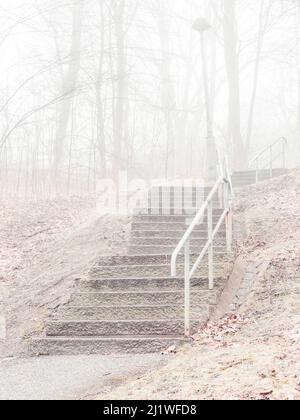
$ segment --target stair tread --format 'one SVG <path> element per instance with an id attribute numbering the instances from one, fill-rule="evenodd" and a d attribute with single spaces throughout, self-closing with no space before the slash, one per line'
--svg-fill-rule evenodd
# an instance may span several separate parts
<path id="1" fill-rule="evenodd" d="M 125 268 L 129 267 L 131 268 L 140 267 L 138 268 L 145 267 L 154 267 L 152 268 L 161 267 L 170 267 L 170 264 L 135 264 L 131 265 L 126 264 L 118 266 L 116 265 L 97 265 L 93 268 L 97 270 L 98 269 L 116 267 L 121 267 Z M 184 266 L 184 264 L 180 263 L 178 263 L 178 267 Z M 194 256 L 196 257 L 199 255 L 195 254 Z M 193 257 L 193 255 L 191 256 Z"/>
<path id="2" fill-rule="evenodd" d="M 171 336 L 161 335 L 148 335 L 144 336 L 140 335 L 135 336 L 135 335 L 122 336 L 118 335 L 114 336 L 111 336 L 95 336 L 91 337 L 85 336 L 64 336 L 66 337 L 58 336 L 32 337 L 30 340 L 33 341 L 38 340 L 38 341 L 42 340 L 49 341 L 53 340 L 58 341 L 74 341 L 78 340 L 87 341 L 96 341 L 100 340 L 107 341 L 122 341 L 135 340 L 139 341 L 154 340 L 160 340 L 167 341 L 177 339 L 181 341 L 185 339 L 188 341 L 192 340 L 187 338 L 183 336 L 177 335 L 179 336 L 173 335 L 175 336 L 169 335 Z"/>
<path id="3" fill-rule="evenodd" d="M 149 224 L 161 224 L 168 225 L 181 224 L 185 224 L 184 222 L 180 222 L 172 221 L 169 222 L 163 221 L 159 222 L 149 222 Z M 138 222 L 133 222 L 133 224 L 138 225 L 143 225 L 148 223 L 146 222 L 136 221 Z M 201 226 L 201 222 L 199 222 L 198 226 Z M 151 215 L 147 217 L 153 217 Z M 178 217 L 176 215 L 172 217 Z M 205 227 L 202 228 L 205 229 Z M 168 215 L 167 217 L 169 217 Z"/>
<path id="4" fill-rule="evenodd" d="M 111 281 L 124 280 L 138 280 L 145 281 L 145 280 L 149 281 L 154 280 L 156 281 L 171 280 L 177 281 L 180 280 L 184 281 L 183 277 L 178 277 L 164 276 L 162 277 L 112 277 L 102 277 L 98 279 L 86 280 L 82 280 L 82 283 L 87 283 L 97 281 L 108 281 L 113 280 Z M 209 278 L 206 276 L 199 276 L 198 277 L 194 277 L 190 280 L 192 281 L 197 280 L 206 280 Z"/>
<path id="5" fill-rule="evenodd" d="M 130 239 L 132 239 L 137 240 L 135 239 L 148 241 L 152 239 L 159 240 L 172 240 L 177 241 L 178 239 L 178 243 L 182 238 L 182 236 L 175 237 L 169 236 L 171 237 L 163 236 L 161 237 L 157 236 L 153 237 L 145 236 L 146 237 L 139 236 L 135 236 Z M 192 241 L 199 241 L 207 238 L 205 237 L 198 237 L 193 236 L 189 239 Z M 218 232 L 222 232 L 222 229 L 221 231 Z"/>
<path id="6" fill-rule="evenodd" d="M 171 243 L 170 238 L 166 240 L 170 241 L 170 243 L 169 244 L 161 245 L 158 243 L 156 244 L 154 240 L 154 242 L 147 245 L 131 242 L 129 245 L 132 249 L 137 248 L 142 249 L 140 250 L 145 249 L 142 247 L 153 248 L 162 248 L 173 249 L 173 251 L 170 250 L 167 254 L 157 254 L 157 252 L 156 251 L 154 255 L 149 253 L 147 256 L 152 257 L 160 257 L 158 256 L 167 257 L 171 257 L 177 246 L 179 242 L 179 240 L 177 244 L 177 242 Z M 215 249 L 214 256 L 216 258 L 225 258 L 231 256 L 226 253 L 221 252 L 217 252 Z M 199 253 L 195 254 L 195 258 L 199 256 L 206 243 L 205 241 L 202 248 L 202 244 L 198 244 L 199 248 Z M 191 246 L 192 248 L 197 249 L 197 242 L 191 242 Z M 207 254 L 203 257 L 207 258 Z M 183 247 L 182 251 L 183 253 L 184 249 Z"/>
<path id="7" fill-rule="evenodd" d="M 159 319 L 142 319 L 138 320 L 134 319 L 125 320 L 127 319 L 111 320 L 82 320 L 70 319 L 66 320 L 60 319 L 51 320 L 47 321 L 48 324 L 67 323 L 78 323 L 76 324 L 85 323 L 83 324 L 90 323 L 94 324 L 105 323 L 111 324 L 124 323 L 147 323 L 147 322 L 151 323 L 155 322 L 166 323 L 176 323 L 180 322 L 184 323 L 184 320 L 181 318 L 165 319 L 161 319 L 157 318 Z M 200 322 L 198 321 L 200 320 L 191 318 L 190 321 L 193 322 Z"/>
<path id="8" fill-rule="evenodd" d="M 174 305 L 168 304 L 163 304 L 157 305 L 153 304 L 149 305 L 133 304 L 134 305 L 129 304 L 131 305 L 118 305 L 117 309 L 138 308 L 136 309 L 141 308 L 145 309 L 150 308 L 148 309 L 163 308 L 175 308 L 173 307 L 180 308 L 184 308 L 184 305 L 172 304 Z M 101 307 L 97 306 L 85 306 L 75 305 L 71 305 L 63 308 L 62 307 L 63 311 L 70 309 L 85 309 L 83 310 L 96 309 L 116 309 L 116 307 L 112 305 L 101 305 Z"/>
<path id="9" fill-rule="evenodd" d="M 123 295 L 132 294 L 161 294 L 180 293 L 184 294 L 184 290 L 180 289 L 176 290 L 154 290 L 150 291 L 146 290 L 147 291 L 130 291 L 132 290 L 126 291 L 100 291 L 96 292 L 80 291 L 74 293 L 73 295 L 83 295 L 81 294 L 88 295 L 109 294 L 111 295 L 118 294 L 125 294 Z M 198 289 L 197 287 L 193 287 L 193 292 L 210 292 L 212 293 L 216 290 L 208 290 L 210 289 L 205 290 L 200 288 Z"/>

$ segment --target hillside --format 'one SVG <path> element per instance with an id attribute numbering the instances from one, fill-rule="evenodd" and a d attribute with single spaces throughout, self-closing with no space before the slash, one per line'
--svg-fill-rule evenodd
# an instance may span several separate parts
<path id="1" fill-rule="evenodd" d="M 239 256 L 236 271 L 244 273 L 233 278 L 222 303 L 221 314 L 225 303 L 233 299 L 227 307 L 227 313 L 222 319 L 211 324 L 197 334 L 193 345 L 177 350 L 164 367 L 146 374 L 140 378 L 126 382 L 109 394 L 99 395 L 100 399 L 252 399 L 300 399 L 300 329 L 299 324 L 300 306 L 299 302 L 300 282 L 300 170 L 288 175 L 246 190 L 236 204 L 236 215 L 237 219 L 246 218 L 247 238 L 237 246 Z"/>
<path id="2" fill-rule="evenodd" d="M 5 348 L 1 348 L 1 355 L 15 355 L 26 350 L 22 348 L 20 338 L 34 334 L 40 330 L 44 320 L 48 313 L 60 304 L 68 300 L 75 279 L 83 277 L 97 256 L 101 254 L 115 254 L 124 248 L 128 221 L 111 217 L 100 217 L 96 214 L 94 197 L 89 196 L 25 203 L 0 203 L 0 307 L 6 316 L 8 338 L 5 343 Z"/>

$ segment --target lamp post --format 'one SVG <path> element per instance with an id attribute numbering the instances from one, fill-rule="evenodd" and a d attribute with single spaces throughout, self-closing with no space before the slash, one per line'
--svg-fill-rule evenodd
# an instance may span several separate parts
<path id="1" fill-rule="evenodd" d="M 211 25 L 203 18 L 198 18 L 193 25 L 193 29 L 200 34 L 201 45 L 202 63 L 203 80 L 204 84 L 204 90 L 206 110 L 206 117 L 207 139 L 207 169 L 206 167 L 207 177 L 208 181 L 211 182 L 215 181 L 217 177 L 217 154 L 213 128 L 212 109 L 209 88 L 206 51 L 205 44 L 205 32 L 211 29 Z"/>

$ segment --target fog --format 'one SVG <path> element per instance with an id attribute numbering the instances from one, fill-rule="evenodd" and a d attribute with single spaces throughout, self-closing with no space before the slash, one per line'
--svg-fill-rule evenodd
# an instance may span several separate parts
<path id="1" fill-rule="evenodd" d="M 300 157 L 300 0 L 33 0 L 2 0 L 0 8 L 0 90 L 0 192 L 2 197 L 12 196 L 29 198 L 93 192 L 100 178 L 117 178 L 120 171 L 127 171 L 129 178 L 165 178 L 169 179 L 205 177 L 208 156 L 207 147 L 207 104 L 210 111 L 214 143 L 228 154 L 232 170 L 246 168 L 254 155 L 282 135 L 289 140 L 288 161 L 290 166 L 298 166 Z M 207 30 L 200 32 L 192 28 L 198 17 L 207 24 Z"/>

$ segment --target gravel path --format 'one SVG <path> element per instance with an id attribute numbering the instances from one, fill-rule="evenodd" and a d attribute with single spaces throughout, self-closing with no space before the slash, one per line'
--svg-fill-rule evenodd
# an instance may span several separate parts
<path id="1" fill-rule="evenodd" d="M 0 361 L 0 400 L 68 400 L 92 397 L 97 394 L 102 394 L 117 385 L 121 385 L 127 379 L 146 372 L 151 369 L 158 367 L 166 358 L 156 354 L 151 355 L 90 356 L 74 356 L 52 357 L 25 359 L 9 359 Z"/>

